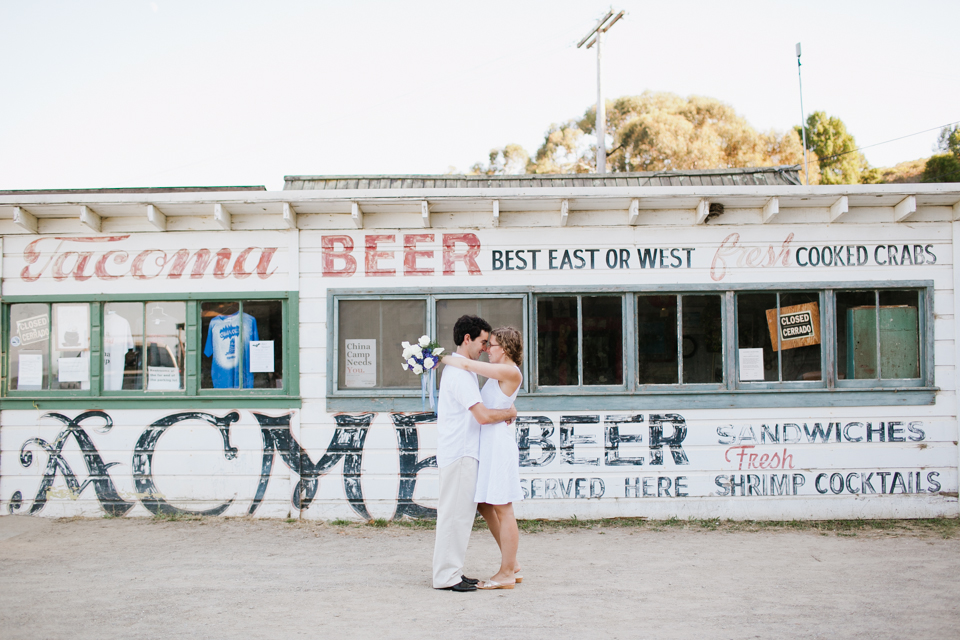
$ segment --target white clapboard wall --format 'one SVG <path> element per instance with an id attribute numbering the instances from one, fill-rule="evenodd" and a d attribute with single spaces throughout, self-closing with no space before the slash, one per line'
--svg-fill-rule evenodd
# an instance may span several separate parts
<path id="1" fill-rule="evenodd" d="M 802 283 L 934 281 L 936 403 L 922 406 L 808 407 L 765 409 L 687 409 L 679 403 L 641 411 L 610 410 L 601 398 L 583 411 L 523 411 L 518 426 L 525 500 L 516 507 L 519 517 L 543 518 L 643 516 L 784 519 L 931 517 L 957 514 L 958 458 L 953 225 L 947 222 L 871 223 L 869 215 L 844 225 L 791 224 L 794 209 L 781 224 L 656 226 L 657 218 L 674 212 L 644 212 L 648 225 L 574 226 L 591 213 L 571 213 L 570 227 L 432 228 L 90 234 L 90 241 L 71 236 L 6 236 L 2 244 L 4 296 L 79 293 L 300 291 L 300 409 L 207 409 L 189 400 L 172 409 L 108 410 L 81 418 L 87 407 L 45 411 L 0 411 L 0 506 L 5 514 L 18 493 L 19 512 L 41 515 L 147 515 L 178 510 L 227 516 L 298 517 L 315 519 L 429 517 L 437 499 L 437 469 L 419 464 L 435 454 L 436 424 L 428 420 L 409 427 L 410 414 L 329 411 L 327 404 L 328 289 L 417 291 L 426 288 L 459 288 L 488 293 L 503 287 L 591 287 L 701 285 L 705 287 Z M 637 440 L 611 451 L 604 443 L 611 424 Z M 686 431 L 680 445 L 651 442 L 651 423 L 659 424 L 665 438 Z M 201 249 L 213 256 L 197 278 L 189 277 Z M 181 250 L 191 258 L 178 277 L 169 277 Z M 336 255 L 324 261 L 324 237 L 337 236 Z M 422 251 L 405 267 L 404 251 Z M 262 273 L 256 267 L 271 249 Z M 416 235 L 412 250 L 404 236 Z M 521 270 L 518 251 L 528 264 Z"/>

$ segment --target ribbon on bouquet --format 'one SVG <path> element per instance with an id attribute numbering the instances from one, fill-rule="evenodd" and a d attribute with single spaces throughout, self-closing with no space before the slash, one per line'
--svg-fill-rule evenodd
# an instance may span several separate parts
<path id="1" fill-rule="evenodd" d="M 420 376 L 421 380 L 421 397 L 422 405 L 424 412 L 427 408 L 427 390 L 429 386 L 429 401 L 431 410 L 436 408 L 435 387 L 435 369 L 431 369 L 429 372 L 429 379 L 426 371 Z"/>

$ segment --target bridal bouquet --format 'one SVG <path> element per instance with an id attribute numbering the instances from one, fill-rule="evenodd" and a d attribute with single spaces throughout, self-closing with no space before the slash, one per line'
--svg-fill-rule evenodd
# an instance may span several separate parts
<path id="1" fill-rule="evenodd" d="M 436 408 L 435 391 L 435 372 L 440 360 L 440 355 L 444 350 L 439 343 L 433 340 L 428 335 L 424 335 L 414 344 L 405 341 L 401 343 L 403 350 L 402 355 L 403 361 L 401 365 L 404 370 L 408 370 L 421 377 L 422 398 L 424 409 L 426 409 L 426 402 L 429 388 L 430 408 Z"/>

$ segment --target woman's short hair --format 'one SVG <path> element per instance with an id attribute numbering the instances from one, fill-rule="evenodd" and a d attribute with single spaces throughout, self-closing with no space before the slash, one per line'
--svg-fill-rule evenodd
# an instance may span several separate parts
<path id="1" fill-rule="evenodd" d="M 522 333 L 514 327 L 504 326 L 495 329 L 490 333 L 491 337 L 495 337 L 506 355 L 518 366 L 522 366 L 523 352 Z"/>

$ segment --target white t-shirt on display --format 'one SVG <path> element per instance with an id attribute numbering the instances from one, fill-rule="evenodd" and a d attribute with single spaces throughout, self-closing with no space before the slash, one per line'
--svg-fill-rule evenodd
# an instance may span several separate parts
<path id="1" fill-rule="evenodd" d="M 129 321 L 119 314 L 114 312 L 107 312 L 104 321 L 104 390 L 122 390 L 126 353 L 135 346 Z"/>
<path id="2" fill-rule="evenodd" d="M 448 366 L 444 368 L 441 380 L 437 411 L 438 417 L 437 465 L 442 468 L 463 457 L 470 457 L 479 460 L 480 425 L 470 411 L 470 407 L 482 402 L 477 375 L 458 368 Z M 455 353 L 451 357 L 464 357 Z"/>

